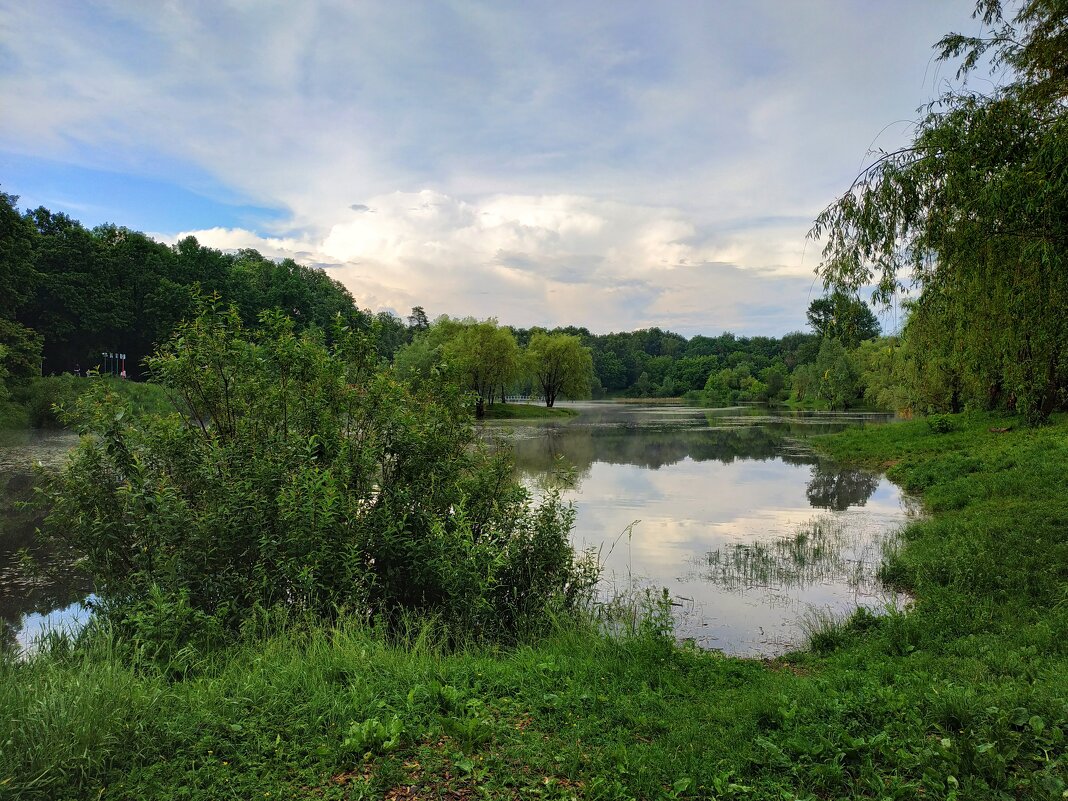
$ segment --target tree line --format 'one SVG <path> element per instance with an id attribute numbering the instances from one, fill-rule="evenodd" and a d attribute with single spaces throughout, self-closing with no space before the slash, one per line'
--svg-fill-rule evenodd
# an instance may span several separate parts
<path id="1" fill-rule="evenodd" d="M 299 330 L 313 325 L 328 330 L 338 315 L 351 326 L 370 329 L 375 318 L 357 307 L 349 291 L 322 270 L 297 264 L 289 259 L 275 262 L 250 249 L 229 253 L 202 246 L 191 236 L 170 247 L 143 234 L 110 224 L 88 229 L 71 217 L 41 207 L 19 213 L 16 197 L 0 192 L 0 340 L 9 350 L 7 368 L 16 375 L 54 374 L 86 370 L 101 364 L 101 352 L 125 352 L 129 377 L 140 377 L 144 359 L 194 310 L 197 296 L 217 294 L 226 302 L 235 304 L 245 324 L 255 325 L 263 309 L 280 309 L 293 319 Z"/>
<path id="2" fill-rule="evenodd" d="M 125 353 L 124 368 L 129 379 L 144 378 L 144 359 L 193 313 L 199 298 L 215 296 L 235 308 L 244 325 L 255 328 L 263 311 L 278 310 L 293 319 L 296 330 L 316 329 L 329 333 L 337 322 L 370 335 L 378 357 L 411 381 L 424 382 L 434 377 L 454 383 L 475 394 L 475 413 L 481 415 L 488 404 L 512 394 L 541 397 L 551 408 L 560 397 L 684 397 L 714 405 L 787 399 L 796 387 L 798 399 L 819 395 L 818 363 L 824 339 L 841 340 L 851 347 L 878 329 L 869 309 L 840 295 L 814 301 L 810 310 L 811 332 L 793 332 L 781 337 L 697 336 L 689 338 L 658 328 L 596 335 L 583 326 L 547 329 L 501 326 L 494 320 L 439 318 L 432 323 L 422 307 L 415 307 L 405 320 L 392 313 L 361 310 L 348 290 L 322 270 L 287 260 L 274 261 L 249 248 L 229 253 L 201 245 L 190 236 L 169 247 L 141 233 L 111 224 L 89 229 L 68 216 L 42 207 L 19 212 L 16 197 L 0 192 L 0 378 L 6 389 L 42 375 L 83 374 L 102 364 L 102 353 Z M 844 406 L 865 394 L 853 387 L 834 396 Z"/>
<path id="3" fill-rule="evenodd" d="M 816 361 L 824 331 L 790 333 L 782 337 L 697 336 L 689 339 L 659 328 L 596 335 L 583 327 L 544 329 L 501 326 L 494 321 L 457 320 L 443 317 L 432 322 L 420 306 L 407 318 L 360 309 L 348 290 L 322 270 L 288 260 L 274 261 L 249 248 L 229 253 L 203 246 L 190 236 L 169 247 L 131 229 L 109 224 L 90 229 L 68 216 L 42 207 L 20 212 L 16 196 L 0 193 L 0 380 L 16 384 L 41 375 L 82 374 L 102 365 L 103 353 L 124 353 L 127 377 L 144 378 L 144 361 L 195 309 L 198 298 L 216 296 L 235 307 L 244 325 L 255 328 L 263 311 L 278 310 L 292 318 L 298 331 L 312 327 L 329 333 L 336 322 L 371 335 L 379 357 L 413 380 L 427 380 L 433 372 L 474 392 L 479 414 L 492 399 L 510 394 L 537 395 L 551 407 L 559 397 L 690 397 L 721 403 L 784 398 L 796 368 Z"/>

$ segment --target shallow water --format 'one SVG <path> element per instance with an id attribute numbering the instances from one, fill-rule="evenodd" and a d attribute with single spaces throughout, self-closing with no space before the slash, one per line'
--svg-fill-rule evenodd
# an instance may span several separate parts
<path id="1" fill-rule="evenodd" d="M 42 521 L 42 513 L 26 505 L 33 497 L 35 481 L 34 467 L 57 468 L 65 462 L 68 452 L 77 442 L 77 436 L 68 431 L 0 431 L 0 637 L 5 644 L 27 647 L 45 630 L 77 627 L 89 615 L 79 602 L 89 591 L 88 581 L 69 570 L 51 570 L 47 576 L 40 568 L 45 565 L 56 566 L 69 564 L 69 559 L 61 558 L 49 547 L 39 541 L 35 533 Z"/>
<path id="2" fill-rule="evenodd" d="M 811 434 L 886 422 L 887 414 L 784 413 L 756 408 L 706 410 L 683 406 L 589 403 L 573 405 L 581 414 L 572 421 L 491 426 L 492 434 L 511 440 L 523 480 L 537 488 L 572 480 L 564 495 L 576 505 L 575 547 L 595 549 L 605 569 L 603 595 L 669 591 L 677 637 L 735 655 L 772 656 L 804 645 L 804 623 L 828 611 L 841 615 L 861 604 L 877 610 L 900 601 L 882 589 L 875 575 L 884 551 L 906 518 L 908 505 L 897 488 L 881 476 L 830 462 L 817 456 L 805 440 Z"/>

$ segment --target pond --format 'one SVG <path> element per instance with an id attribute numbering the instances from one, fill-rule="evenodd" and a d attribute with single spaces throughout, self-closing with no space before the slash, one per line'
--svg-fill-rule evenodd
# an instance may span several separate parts
<path id="1" fill-rule="evenodd" d="M 37 540 L 35 532 L 42 522 L 42 515 L 24 506 L 33 496 L 35 480 L 33 469 L 34 464 L 56 469 L 66 461 L 68 452 L 77 442 L 77 437 L 68 431 L 0 431 L 0 632 L 1 644 L 28 647 L 45 629 L 77 626 L 88 614 L 79 601 L 90 591 L 84 578 L 63 569 L 49 570 L 47 576 L 33 566 L 47 564 L 58 567 L 70 563 Z"/>
<path id="2" fill-rule="evenodd" d="M 706 410 L 693 407 L 605 402 L 570 404 L 581 413 L 573 419 L 486 425 L 491 436 L 511 442 L 522 479 L 538 492 L 558 484 L 576 507 L 575 546 L 596 549 L 605 571 L 601 589 L 604 598 L 669 590 L 677 637 L 734 655 L 772 656 L 803 645 L 805 621 L 828 611 L 840 615 L 860 604 L 878 610 L 899 601 L 881 587 L 875 574 L 884 552 L 908 515 L 909 501 L 884 477 L 819 458 L 805 440 L 809 435 L 887 421 L 888 415 L 772 412 L 757 408 Z M 5 642 L 26 647 L 48 627 L 68 628 L 81 624 L 88 614 L 79 602 L 91 589 L 73 574 L 44 576 L 26 566 L 33 561 L 54 564 L 63 560 L 36 541 L 34 532 L 41 519 L 21 504 L 33 494 L 33 463 L 59 466 L 78 439 L 68 432 L 14 432 L 0 436 L 0 624 Z"/>
<path id="3" fill-rule="evenodd" d="M 568 421 L 491 426 L 493 436 L 510 440 L 522 478 L 536 490 L 570 482 L 563 495 L 575 504 L 577 514 L 573 540 L 577 548 L 595 548 L 604 567 L 603 596 L 669 592 L 677 636 L 699 646 L 744 656 L 773 656 L 804 645 L 806 625 L 826 614 L 842 615 L 861 604 L 876 611 L 900 602 L 878 582 L 877 568 L 909 512 L 910 504 L 897 487 L 879 475 L 819 458 L 806 441 L 809 435 L 888 421 L 886 414 L 786 412 L 755 408 L 709 410 L 683 406 L 606 403 L 571 404 L 581 415 Z"/>

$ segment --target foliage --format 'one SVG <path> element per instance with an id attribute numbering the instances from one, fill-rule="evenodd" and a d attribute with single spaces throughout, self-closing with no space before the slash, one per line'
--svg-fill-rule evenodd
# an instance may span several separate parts
<path id="1" fill-rule="evenodd" d="M 848 348 L 852 349 L 862 342 L 879 336 L 881 329 L 877 319 L 869 306 L 858 299 L 840 291 L 836 291 L 827 296 L 812 301 L 806 313 L 807 319 L 815 334 L 822 339 L 831 338 L 838 339 Z"/>
<path id="2" fill-rule="evenodd" d="M 64 412 L 73 409 L 79 396 L 101 382 L 106 384 L 109 390 L 129 406 L 131 414 L 141 415 L 164 414 L 173 412 L 173 407 L 163 390 L 158 385 L 122 380 L 91 374 L 85 378 L 78 378 L 71 373 L 34 379 L 14 385 L 11 398 L 23 411 L 23 424 L 36 428 L 61 428 L 64 424 Z"/>
<path id="3" fill-rule="evenodd" d="M 248 248 L 229 254 L 203 246 L 190 236 L 169 247 L 135 231 L 109 224 L 90 230 L 68 216 L 40 208 L 20 214 L 11 195 L 2 195 L 0 215 L 0 341 L 9 344 L 20 375 L 50 375 L 98 367 L 103 352 L 126 352 L 126 370 L 131 379 L 144 379 L 142 360 L 172 333 L 179 321 L 193 313 L 198 295 L 215 293 L 237 306 L 244 324 L 255 329 L 262 311 L 274 308 L 293 318 L 296 329 L 318 328 L 330 336 L 334 319 L 339 313 L 349 327 L 371 334 L 379 357 L 394 361 L 399 374 L 427 388 L 443 379 L 460 380 L 441 368 L 448 363 L 443 346 L 476 320 L 441 317 L 431 324 L 424 308 L 416 305 L 406 321 L 389 312 L 372 313 L 358 309 L 348 291 L 323 271 L 286 260 L 275 262 Z M 792 333 L 780 338 L 724 335 L 687 338 L 658 328 L 597 335 L 582 327 L 564 327 L 541 333 L 577 337 L 590 352 L 594 364 L 589 389 L 578 395 L 678 396 L 702 391 L 711 372 L 747 365 L 754 377 L 773 366 L 787 377 L 797 366 L 815 361 L 819 339 L 812 334 Z M 519 375 L 498 391 L 526 394 L 531 390 L 531 377 Z M 517 345 L 525 349 L 538 330 L 510 328 Z"/>
<path id="4" fill-rule="evenodd" d="M 183 677 L 151 660 L 129 660 L 114 630 L 100 629 L 76 647 L 55 637 L 43 653 L 25 660 L 0 659 L 0 798 L 76 798 L 359 797 L 738 798 L 1060 799 L 1068 772 L 1068 615 L 1063 578 L 1068 559 L 1063 537 L 1068 497 L 1059 490 L 1068 471 L 1068 420 L 1057 414 L 1047 428 L 1020 428 L 1018 421 L 979 413 L 952 417 L 956 431 L 935 435 L 925 422 L 866 427 L 819 440 L 819 448 L 875 466 L 891 465 L 894 479 L 922 496 L 928 514 L 911 522 L 882 572 L 911 593 L 909 610 L 813 620 L 814 651 L 771 660 L 732 659 L 669 642 L 650 618 L 612 638 L 584 622 L 563 621 L 546 636 L 505 651 L 492 646 L 446 651 L 440 630 L 429 624 L 384 637 L 359 618 L 341 617 L 329 626 L 259 618 L 242 643 L 207 653 L 177 649 Z"/>
<path id="5" fill-rule="evenodd" d="M 297 333 L 290 318 L 265 312 L 258 330 L 247 330 L 235 309 L 212 304 L 189 322 L 148 362 L 155 378 L 171 397 L 178 414 L 131 421 L 129 408 L 102 382 L 79 398 L 73 420 L 84 437 L 67 470 L 50 485 L 48 531 L 81 552 L 95 580 L 104 614 L 120 628 L 142 632 L 146 599 L 158 596 L 189 611 L 189 635 L 198 631 L 197 615 L 213 616 L 225 632 L 236 632 L 256 609 L 278 607 L 328 620 L 343 609 L 396 626 L 409 614 L 437 615 L 458 638 L 507 639 L 544 623 L 551 611 L 573 608 L 595 576 L 590 565 L 574 557 L 568 539 L 572 513 L 554 494 L 536 506 L 511 476 L 509 464 L 478 447 L 459 392 L 414 393 L 378 366 L 373 341 L 366 335 L 338 327 L 329 348 L 316 330 Z"/>
<path id="6" fill-rule="evenodd" d="M 852 359 L 842 343 L 835 339 L 825 339 L 822 343 L 816 363 L 817 387 L 816 392 L 818 397 L 828 402 L 831 409 L 846 409 L 853 405 L 858 395 L 857 375 Z"/>
<path id="7" fill-rule="evenodd" d="M 10 393 L 5 383 L 8 373 L 5 363 L 8 352 L 6 345 L 0 343 L 0 429 L 25 425 L 23 410 L 11 402 Z"/>
<path id="8" fill-rule="evenodd" d="M 34 291 L 36 280 L 34 268 L 34 230 L 28 220 L 19 215 L 16 205 L 18 198 L 0 191 L 0 319 L 13 319 L 16 311 Z"/>
<path id="9" fill-rule="evenodd" d="M 0 317 L 0 344 L 5 347 L 5 355 L 3 359 L 7 373 L 11 381 L 21 383 L 41 374 L 42 339 L 37 333 L 13 320 Z"/>
<path id="10" fill-rule="evenodd" d="M 407 319 L 409 329 L 417 333 L 428 329 L 430 324 L 427 314 L 422 306 L 416 306 L 412 308 L 411 313 Z"/>
<path id="11" fill-rule="evenodd" d="M 589 395 L 593 371 L 592 357 L 588 348 L 584 347 L 578 337 L 564 334 L 549 334 L 538 331 L 534 333 L 526 349 L 527 369 L 534 379 L 535 389 L 545 401 L 547 407 L 552 408 L 560 394 L 573 399 L 582 398 Z"/>
<path id="12" fill-rule="evenodd" d="M 910 356 L 906 346 L 896 337 L 883 337 L 862 342 L 852 355 L 859 383 L 863 388 L 864 402 L 873 407 L 908 413 L 916 408 L 913 391 L 913 383 L 906 378 L 906 369 Z"/>
<path id="13" fill-rule="evenodd" d="M 1019 409 L 1035 422 L 1068 401 L 1068 270 L 1064 269 L 1068 232 L 1068 104 L 1068 87 L 1062 66 L 1068 62 L 1068 9 L 1061 0 L 1023 0 L 1010 20 L 998 0 L 980 0 L 976 13 L 991 30 L 987 38 L 950 34 L 939 42 L 940 59 L 964 56 L 957 77 L 969 74 L 986 58 L 994 69 L 1008 68 L 1008 82 L 981 93 L 965 85 L 942 96 L 918 123 L 912 145 L 878 157 L 845 194 L 819 216 L 811 233 L 827 239 L 820 271 L 826 282 L 851 293 L 874 281 L 878 298 L 887 301 L 901 288 L 900 274 L 907 269 L 922 292 L 911 313 L 908 338 L 916 356 L 939 361 L 952 387 L 950 409 L 966 404 Z"/>
<path id="14" fill-rule="evenodd" d="M 948 433 L 954 430 L 955 426 L 953 420 L 949 415 L 941 414 L 931 414 L 926 419 L 928 426 L 932 432 L 941 434 Z"/>
<path id="15" fill-rule="evenodd" d="M 293 318 L 298 329 L 312 326 L 327 330 L 339 313 L 350 326 L 371 329 L 372 317 L 356 308 L 351 294 L 321 269 L 302 266 L 290 260 L 275 262 L 250 249 L 228 254 L 202 246 L 189 236 L 170 248 L 141 233 L 108 224 L 89 230 L 68 216 L 41 208 L 19 214 L 14 197 L 0 192 L 0 341 L 13 344 L 10 326 L 15 323 L 43 341 L 29 347 L 24 358 L 34 375 L 47 374 L 88 370 L 99 364 L 102 352 L 125 352 L 128 376 L 140 379 L 142 359 L 171 334 L 177 322 L 192 312 L 199 292 L 216 292 L 237 305 L 246 325 L 256 325 L 260 311 L 277 308 Z M 396 348 L 396 327 L 379 320 L 380 348 Z M 398 320 L 403 338 L 408 330 Z"/>
<path id="16" fill-rule="evenodd" d="M 493 400 L 497 391 L 512 384 L 520 373 L 520 351 L 510 330 L 499 326 L 495 319 L 483 322 L 463 325 L 445 345 L 442 351 L 451 372 L 456 376 L 463 388 L 474 393 L 476 400 L 475 414 L 480 419 L 485 416 L 485 406 Z"/>
<path id="17" fill-rule="evenodd" d="M 393 364 L 396 372 L 399 377 L 417 387 L 432 383 L 440 378 L 447 369 L 444 352 L 446 344 L 457 335 L 463 326 L 474 321 L 456 320 L 443 315 L 424 329 L 415 329 L 410 341 L 395 353 Z"/>

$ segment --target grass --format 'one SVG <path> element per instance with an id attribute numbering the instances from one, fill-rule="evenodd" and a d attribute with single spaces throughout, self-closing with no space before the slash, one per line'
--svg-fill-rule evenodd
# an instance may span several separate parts
<path id="1" fill-rule="evenodd" d="M 12 391 L 13 408 L 18 412 L 12 416 L 6 427 L 62 428 L 63 424 L 56 411 L 57 407 L 71 407 L 78 396 L 96 382 L 105 381 L 114 392 L 130 403 L 139 414 L 164 414 L 174 409 L 161 386 L 153 384 L 96 376 L 83 378 L 68 374 L 33 379 L 24 385 L 16 385 Z M 0 409 L 0 428 L 5 426 L 3 413 Z"/>
<path id="2" fill-rule="evenodd" d="M 577 416 L 578 411 L 568 408 L 549 408 L 541 404 L 521 403 L 510 403 L 508 404 L 489 404 L 486 409 L 485 419 L 496 420 L 518 420 L 551 418 L 556 419 L 565 419 Z"/>
<path id="3" fill-rule="evenodd" d="M 414 630 L 405 644 L 390 643 L 363 625 L 277 631 L 221 651 L 183 655 L 181 671 L 139 662 L 105 636 L 78 650 L 59 644 L 28 661 L 0 661 L 0 798 L 247 798 L 932 799 L 1062 799 L 1068 770 L 1068 419 L 1034 430 L 1002 418 L 957 416 L 949 433 L 937 433 L 922 421 L 852 430 L 819 440 L 819 448 L 867 465 L 889 467 L 892 478 L 922 496 L 928 515 L 910 525 L 883 569 L 885 579 L 914 593 L 912 608 L 877 616 L 861 610 L 844 620 L 814 615 L 810 621 L 811 650 L 772 661 L 732 659 L 679 646 L 649 627 L 611 638 L 582 623 L 561 623 L 551 636 L 518 648 L 443 651 L 431 628 Z"/>

